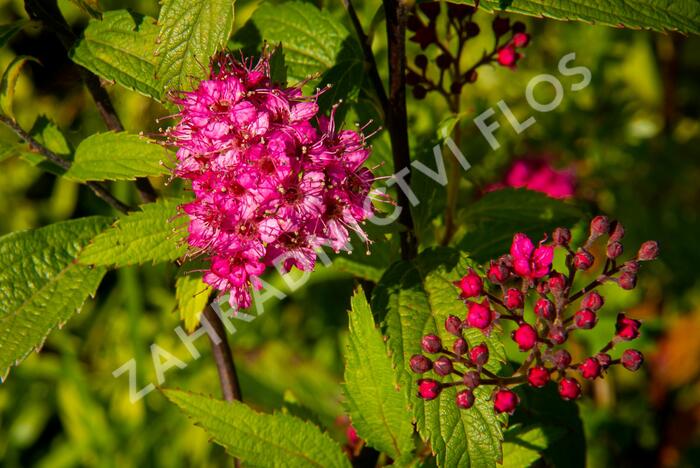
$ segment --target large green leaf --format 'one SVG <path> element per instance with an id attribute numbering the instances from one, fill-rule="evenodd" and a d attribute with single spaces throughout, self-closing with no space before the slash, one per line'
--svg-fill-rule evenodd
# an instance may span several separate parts
<path id="1" fill-rule="evenodd" d="M 183 201 L 175 199 L 164 199 L 154 203 L 142 205 L 141 210 L 123 216 L 111 227 L 96 237 L 91 244 L 86 247 L 79 258 L 80 263 L 88 265 L 111 266 L 120 267 L 135 264 L 153 263 L 171 261 L 175 260 L 184 254 L 186 250 L 186 245 L 184 241 L 186 217 L 178 215 L 177 206 Z"/>
<path id="2" fill-rule="evenodd" d="M 102 20 L 92 19 L 85 30 L 83 36 L 70 52 L 71 59 L 100 76 L 148 96 L 160 100 L 162 89 L 155 77 L 156 58 L 155 54 L 156 40 L 159 29 L 154 18 L 141 16 L 125 10 L 116 10 L 103 13 Z"/>
<path id="3" fill-rule="evenodd" d="M 190 89 L 193 78 L 202 78 L 208 74 L 209 60 L 217 49 L 225 45 L 232 30 L 234 14 L 234 0 L 165 0 L 161 10 L 158 22 L 161 28 L 158 38 L 156 74 L 162 87 L 168 90 L 183 90 Z"/>
<path id="4" fill-rule="evenodd" d="M 504 435 L 503 454 L 503 468 L 518 468 L 530 466 L 542 457 L 541 452 L 562 436 L 565 431 L 562 427 L 548 425 L 540 426 L 526 426 L 518 425 L 508 429 Z"/>
<path id="5" fill-rule="evenodd" d="M 351 70 L 350 62 L 356 61 L 358 46 L 345 27 L 334 19 L 326 10 L 320 10 L 311 3 L 292 1 L 279 4 L 264 3 L 256 10 L 251 19 L 259 31 L 262 39 L 274 44 L 283 43 L 288 79 L 293 82 L 305 79 L 316 73 L 323 73 L 334 67 L 337 62 L 346 62 L 344 67 L 338 69 L 332 74 L 337 82 Z M 354 78 L 358 78 L 356 71 Z"/>
<path id="6" fill-rule="evenodd" d="M 64 323 L 81 308 L 86 299 L 94 294 L 106 270 L 78 264 L 75 260 L 87 243 L 110 222 L 106 217 L 90 217 L 55 224 L 37 230 L 15 232 L 0 238 L 0 331 L 0 377 L 5 376 L 11 365 L 19 363 L 30 351 L 40 348 L 50 331 Z"/>
<path id="7" fill-rule="evenodd" d="M 616 0 L 482 0 L 478 3 L 481 8 L 491 12 L 502 11 L 520 13 L 540 17 L 546 17 L 561 20 L 572 20 L 603 24 L 618 27 L 642 28 L 660 31 L 677 30 L 686 33 L 700 34 L 700 3 L 696 0 L 638 0 L 632 1 Z M 461 3 L 474 5 L 475 0 L 461 0 Z"/>
<path id="8" fill-rule="evenodd" d="M 241 402 L 226 402 L 195 394 L 166 389 L 162 391 L 167 398 L 181 408 L 196 424 L 200 426 L 218 443 L 226 448 L 227 452 L 243 461 L 245 466 L 266 467 L 300 467 L 317 466 L 326 468 L 337 467 L 349 467 L 350 463 L 339 447 L 328 435 L 312 424 L 287 414 L 264 414 L 256 412 Z"/>
<path id="9" fill-rule="evenodd" d="M 483 386 L 477 389 L 475 405 L 468 410 L 459 410 L 455 404 L 455 387 L 444 390 L 438 399 L 425 402 L 414 396 L 416 375 L 411 372 L 409 365 L 410 356 L 421 353 L 421 337 L 429 333 L 436 333 L 441 337 L 446 346 L 450 347 L 455 339 L 444 330 L 444 321 L 450 313 L 463 318 L 466 312 L 464 305 L 458 296 L 458 291 L 452 283 L 460 278 L 472 264 L 467 257 L 452 249 L 441 248 L 424 251 L 412 262 L 400 262 L 392 266 L 385 274 L 375 289 L 372 304 L 376 313 L 385 314 L 385 322 L 395 366 L 400 373 L 399 382 L 406 387 L 411 398 L 420 434 L 428 440 L 436 453 L 439 466 L 494 466 L 501 457 L 502 430 L 500 421 L 495 415 L 492 405 L 488 400 L 489 388 Z M 484 341 L 488 343 L 492 356 L 486 367 L 497 373 L 505 359 L 505 350 L 497 338 L 485 338 L 481 332 L 474 329 L 467 329 L 464 334 L 471 346 Z"/>
<path id="10" fill-rule="evenodd" d="M 468 231 L 459 244 L 460 249 L 469 252 L 470 256 L 478 261 L 483 262 L 508 252 L 513 235 L 517 232 L 524 232 L 537 241 L 557 227 L 570 227 L 584 216 L 580 208 L 575 205 L 551 198 L 541 193 L 523 189 L 502 189 L 487 194 L 481 199 L 467 208 L 461 215 L 462 223 L 467 226 Z"/>
<path id="11" fill-rule="evenodd" d="M 373 316 L 362 289 L 358 289 L 352 298 L 349 319 L 350 335 L 346 353 L 345 390 L 348 411 L 359 436 L 371 446 L 390 455 L 395 460 L 408 460 L 414 447 L 412 419 L 406 391 L 401 391 L 396 380 L 396 376 L 381 333 L 375 326 Z"/>
<path id="12" fill-rule="evenodd" d="M 164 174 L 168 172 L 167 167 L 161 162 L 169 159 L 168 151 L 162 146 L 151 142 L 142 137 L 124 132 L 106 132 L 92 135 L 81 142 L 76 151 L 72 167 L 64 174 L 67 178 L 78 181 L 125 180 L 133 180 L 138 177 L 155 176 Z"/>

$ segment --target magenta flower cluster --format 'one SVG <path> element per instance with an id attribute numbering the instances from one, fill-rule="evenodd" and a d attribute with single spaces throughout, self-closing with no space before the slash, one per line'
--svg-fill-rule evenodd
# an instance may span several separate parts
<path id="1" fill-rule="evenodd" d="M 245 308 L 251 305 L 251 285 L 260 289 L 259 276 L 270 266 L 278 266 L 283 272 L 295 267 L 306 272 L 314 268 L 317 248 L 324 245 L 338 251 L 348 245 L 350 230 L 368 241 L 360 224 L 374 213 L 368 197 L 374 176 L 363 164 L 371 153 L 363 135 L 355 131 L 336 129 L 332 111 L 330 117 L 319 115 L 317 96 L 304 96 L 300 86 L 284 87 L 271 81 L 269 57 L 264 56 L 255 64 L 238 61 L 230 54 L 221 54 L 212 63 L 209 79 L 200 82 L 194 91 L 180 93 L 174 102 L 180 107 L 179 122 L 166 133 L 170 141 L 178 147 L 176 176 L 190 180 L 195 199 L 181 208 L 190 218 L 188 242 L 194 254 L 205 256 L 211 264 L 202 279 L 217 290 L 231 293 L 230 303 L 235 308 Z"/>
<path id="2" fill-rule="evenodd" d="M 608 353 L 618 344 L 636 339 L 640 333 L 641 322 L 619 312 L 611 340 L 599 351 L 576 362 L 564 345 L 575 331 L 594 329 L 605 300 L 596 288 L 608 282 L 615 283 L 626 290 L 635 288 L 640 262 L 656 259 L 659 245 L 654 241 L 647 241 L 640 247 L 635 257 L 622 262 L 624 229 L 620 223 L 599 215 L 590 223 L 590 233 L 583 245 L 576 249 L 571 244 L 571 234 L 568 229 L 558 228 L 553 233 L 551 243 L 545 239 L 536 245 L 523 233 L 515 233 L 509 253 L 490 263 L 483 277 L 472 269 L 456 283 L 467 311 L 463 318 L 451 315 L 445 321 L 445 331 L 456 338 L 451 347 L 435 334 L 424 335 L 421 344 L 423 352 L 434 357 L 418 354 L 411 357 L 410 368 L 420 375 L 432 370 L 439 377 L 458 376 L 457 381 L 440 381 L 429 378 L 418 379 L 418 397 L 427 400 L 437 398 L 443 389 L 449 387 L 464 388 L 456 394 L 456 405 L 464 409 L 471 408 L 475 398 L 473 390 L 480 385 L 493 385 L 492 402 L 497 413 L 512 413 L 520 400 L 511 387 L 526 383 L 535 388 L 542 388 L 551 381 L 556 382 L 559 394 L 564 400 L 573 400 L 581 396 L 581 386 L 575 375 L 587 380 L 602 378 L 609 367 L 618 364 L 634 372 L 643 364 L 643 355 L 638 350 L 626 349 L 617 360 Z M 510 375 L 498 375 L 483 367 L 489 360 L 489 348 L 485 342 L 470 347 L 462 333 L 467 328 L 478 329 L 487 337 L 502 319 L 516 323 L 511 337 L 524 357 L 518 370 Z M 573 287 L 576 276 L 591 271 L 596 264 L 594 253 L 598 239 L 606 239 L 602 271 L 590 282 L 577 291 Z M 556 247 L 565 252 L 565 270 L 559 272 L 552 267 Z"/>

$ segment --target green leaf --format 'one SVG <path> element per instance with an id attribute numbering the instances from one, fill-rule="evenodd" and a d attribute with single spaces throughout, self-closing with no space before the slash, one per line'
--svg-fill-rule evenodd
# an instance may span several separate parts
<path id="1" fill-rule="evenodd" d="M 142 205 L 141 210 L 124 215 L 111 227 L 96 237 L 93 241 L 81 254 L 79 260 L 81 264 L 92 265 L 122 267 L 126 265 L 174 261 L 186 252 L 186 245 L 184 241 L 186 217 L 178 216 L 177 206 L 183 202 L 177 199 L 164 199 L 154 203 Z"/>
<path id="2" fill-rule="evenodd" d="M 7 67 L 0 82 L 0 111 L 10 117 L 14 118 L 14 115 L 12 107 L 16 83 L 23 65 L 29 61 L 40 63 L 37 59 L 29 56 L 22 55 L 14 58 Z"/>
<path id="3" fill-rule="evenodd" d="M 66 178 L 77 181 L 128 180 L 133 180 L 138 177 L 157 176 L 168 172 L 167 168 L 160 162 L 169 159 L 168 152 L 163 146 L 150 142 L 143 137 L 123 132 L 106 132 L 92 135 L 81 142 L 76 151 L 72 166 L 65 174 Z"/>
<path id="4" fill-rule="evenodd" d="M 19 363 L 30 352 L 41 347 L 47 335 L 56 327 L 62 326 L 75 312 L 79 311 L 86 299 L 94 294 L 106 270 L 78 264 L 75 260 L 88 242 L 102 229 L 108 225 L 109 219 L 104 217 L 90 217 L 55 224 L 36 230 L 15 232 L 0 238 L 0 342 L 0 376 L 4 377 L 11 366 Z"/>
<path id="5" fill-rule="evenodd" d="M 504 435 L 503 454 L 503 468 L 517 468 L 530 466 L 542 457 L 541 452 L 557 440 L 564 434 L 565 430 L 561 427 L 548 425 L 542 426 L 526 426 L 518 425 L 508 429 Z"/>
<path id="6" fill-rule="evenodd" d="M 259 31 L 262 39 L 273 44 L 283 43 L 288 76 L 291 81 L 301 81 L 316 73 L 323 73 L 334 66 L 345 45 L 355 43 L 351 48 L 359 47 L 344 26 L 336 21 L 327 10 L 321 10 L 309 3 L 293 1 L 279 4 L 264 3 L 256 10 L 251 19 Z"/>
<path id="7" fill-rule="evenodd" d="M 158 38 L 156 74 L 161 86 L 166 89 L 183 90 L 190 89 L 193 78 L 201 78 L 207 75 L 210 59 L 219 48 L 225 45 L 232 30 L 234 14 L 234 0 L 166 0 L 161 10 L 158 22 L 161 27 Z"/>
<path id="8" fill-rule="evenodd" d="M 212 288 L 203 282 L 201 274 L 196 274 L 192 273 L 179 276 L 176 281 L 176 300 L 181 320 L 185 322 L 185 329 L 189 332 L 193 332 L 199 324 L 201 315 L 207 305 Z"/>
<path id="9" fill-rule="evenodd" d="M 444 390 L 436 400 L 425 402 L 414 396 L 416 378 L 409 368 L 410 356 L 421 353 L 420 341 L 425 334 L 434 333 L 441 337 L 446 347 L 450 347 L 455 339 L 444 330 L 444 320 L 451 314 L 464 317 L 465 307 L 453 282 L 457 280 L 471 267 L 475 267 L 466 256 L 452 249 L 440 248 L 423 251 L 413 262 L 398 262 L 387 270 L 374 292 L 372 305 L 375 312 L 385 314 L 385 322 L 395 366 L 399 373 L 399 382 L 408 392 L 417 421 L 418 430 L 422 437 L 430 441 L 439 466 L 494 466 L 501 457 L 502 430 L 488 397 L 490 388 L 482 386 L 477 391 L 475 405 L 468 410 L 459 410 L 454 403 L 456 391 L 453 387 Z M 486 338 L 479 330 L 467 329 L 464 334 L 471 346 L 486 341 L 492 355 L 486 367 L 497 373 L 505 359 L 505 350 L 496 337 Z"/>
<path id="10" fill-rule="evenodd" d="M 68 160 L 71 159 L 73 150 L 62 131 L 57 126 L 57 125 L 44 116 L 39 116 L 33 126 L 29 133 L 33 137 L 44 146 L 56 154 Z M 67 171 L 49 161 L 41 154 L 34 152 L 28 151 L 26 146 L 18 145 L 19 156 L 28 163 L 50 173 L 61 176 Z"/>
<path id="11" fill-rule="evenodd" d="M 100 18 L 102 11 L 99 0 L 71 0 L 76 6 L 91 16 L 95 18 Z"/>
<path id="12" fill-rule="evenodd" d="M 123 10 L 106 11 L 101 20 L 92 19 L 85 30 L 83 36 L 70 52 L 71 59 L 99 76 L 150 97 L 160 99 L 162 95 L 162 88 L 155 77 L 156 65 L 155 47 L 159 29 L 154 19 Z"/>
<path id="13" fill-rule="evenodd" d="M 469 252 L 470 256 L 481 263 L 508 252 L 513 236 L 516 232 L 524 232 L 537 241 L 557 227 L 570 227 L 584 216 L 580 208 L 575 205 L 551 198 L 541 193 L 523 189 L 502 189 L 487 194 L 463 212 L 461 218 L 463 224 L 467 225 L 468 231 L 459 243 L 460 249 Z"/>
<path id="14" fill-rule="evenodd" d="M 285 63 L 284 49 L 281 43 L 275 47 L 270 56 L 270 78 L 272 83 L 276 83 L 282 86 L 287 86 L 287 67 Z"/>
<path id="15" fill-rule="evenodd" d="M 30 24 L 35 23 L 27 19 L 23 19 L 11 23 L 0 25 L 0 48 L 4 47 L 8 43 L 11 38 L 25 27 Z"/>
<path id="16" fill-rule="evenodd" d="M 556 437 L 547 435 L 557 442 L 549 445 L 540 453 L 546 461 L 546 466 L 564 466 L 574 468 L 584 468 L 586 464 L 586 440 L 583 429 L 583 424 L 579 415 L 579 407 L 575 402 L 562 400 L 558 395 L 556 384 L 551 381 L 547 386 L 541 389 L 534 389 L 526 385 L 519 386 L 516 390 L 521 400 L 518 409 L 511 418 L 512 424 L 537 425 L 545 428 L 548 433 L 558 430 Z"/>
<path id="17" fill-rule="evenodd" d="M 641 28 L 659 31 L 675 30 L 685 33 L 700 34 L 700 3 L 696 0 L 636 0 L 632 2 L 620 0 L 603 1 L 577 0 L 480 0 L 479 6 L 489 12 L 498 12 L 502 11 L 563 20 L 572 20 L 590 23 L 599 23 L 616 27 Z M 475 5 L 475 0 L 461 0 L 460 3 Z"/>
<path id="18" fill-rule="evenodd" d="M 401 391 L 397 384 L 394 370 L 380 331 L 376 328 L 370 307 L 361 288 L 356 290 L 351 301 L 351 310 L 349 314 L 349 341 L 346 352 L 345 385 L 346 404 L 354 427 L 360 436 L 371 446 L 389 455 L 395 460 L 409 460 L 413 449 L 413 428 L 406 391 Z"/>
<path id="19" fill-rule="evenodd" d="M 265 414 L 256 412 L 244 404 L 236 401 L 230 402 L 221 401 L 200 395 L 192 394 L 177 390 L 164 389 L 163 394 L 174 403 L 198 425 L 204 429 L 217 443 L 225 447 L 228 453 L 242 460 L 246 466 L 265 467 L 300 467 L 317 466 L 326 468 L 337 467 L 350 467 L 350 463 L 339 447 L 328 435 L 312 424 L 286 414 Z"/>

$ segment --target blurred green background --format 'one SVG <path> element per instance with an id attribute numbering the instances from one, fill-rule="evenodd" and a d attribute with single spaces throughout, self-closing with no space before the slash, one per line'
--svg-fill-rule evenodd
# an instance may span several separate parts
<path id="1" fill-rule="evenodd" d="M 467 208 L 486 186 L 499 180 L 513 159 L 545 155 L 558 167 L 574 168 L 577 180 L 577 200 L 592 213 L 604 212 L 623 221 L 631 249 L 650 238 L 660 241 L 662 260 L 642 270 L 639 289 L 632 293 L 608 292 L 607 319 L 575 346 L 582 357 L 608 336 L 614 315 L 621 309 L 645 321 L 641 348 L 648 358 L 645 367 L 636 374 L 616 370 L 590 388 L 580 403 L 588 442 L 588 466 L 697 466 L 700 455 L 700 285 L 698 281 L 700 218 L 700 63 L 699 38 L 526 18 L 532 41 L 516 71 L 493 67 L 481 68 L 479 80 L 463 94 L 463 108 L 467 113 L 461 147 L 474 168 L 462 179 L 460 208 Z M 220 396 L 218 380 L 205 338 L 196 342 L 203 356 L 194 361 L 173 331 L 179 322 L 174 296 L 175 266 L 129 268 L 108 274 L 95 299 L 62 329 L 51 334 L 42 350 L 14 369 L 0 388 L 0 464 L 4 466 L 218 466 L 228 462 L 226 456 L 156 391 L 132 405 L 126 375 L 115 380 L 111 373 L 132 357 L 137 361 L 139 389 L 155 379 L 149 347 L 154 342 L 189 364 L 186 369 L 168 371 L 165 385 Z M 264 314 L 250 323 L 236 322 L 237 331 L 232 340 L 242 379 L 244 400 L 260 408 L 305 411 L 343 442 L 346 434 L 341 401 L 342 359 L 349 297 L 357 280 L 337 267 L 318 268 L 307 285 L 284 299 L 267 301 Z M 19 79 L 14 107 L 19 124 L 28 129 L 43 115 L 56 123 L 72 146 L 87 136 L 105 128 L 72 63 L 52 34 L 30 26 L 15 36 L 0 52 L 2 70 L 16 55 L 32 55 L 42 62 L 26 64 Z M 0 234 L 43 226 L 61 220 L 110 211 L 90 191 L 17 158 L 0 159 Z M 528 79 L 540 73 L 555 73 L 559 58 L 572 51 L 577 54 L 576 63 L 590 67 L 594 81 L 583 92 L 567 92 L 561 106 L 551 113 L 536 115 L 537 124 L 517 136 L 502 118 L 498 137 L 503 147 L 492 152 L 470 120 L 503 98 L 519 117 L 532 113 L 523 98 Z M 116 85 L 107 86 L 127 131 L 158 133 L 156 118 L 169 113 L 160 105 Z M 416 142 L 433 138 L 448 111 L 440 98 L 417 102 L 409 97 L 410 134 Z M 104 9 L 127 8 L 157 17 L 157 0 L 101 0 Z M 25 17 L 21 0 L 0 0 L 0 25 Z M 69 1 L 58 2 L 76 32 L 84 28 L 89 18 Z M 235 31 L 244 25 L 258 2 L 238 0 Z M 390 159 L 386 131 L 374 139 L 376 162 Z M 363 23 L 368 28 L 380 2 L 356 2 Z M 381 70 L 385 70 L 383 24 L 378 24 L 375 48 Z M 113 184 L 113 190 L 125 200 L 138 201 L 129 185 Z M 347 24 L 340 2 L 327 0 L 323 4 Z M 251 43 L 245 32 L 233 35 L 232 48 Z M 17 140 L 7 129 L 0 127 L 0 146 Z M 469 45 L 478 58 L 489 37 Z M 347 108 L 349 122 L 363 117 L 351 105 Z M 276 276 L 268 280 L 283 291 L 289 290 Z M 487 31 L 491 15 L 479 14 Z M 159 190 L 165 188 L 163 180 L 152 180 Z M 419 53 L 415 44 L 408 44 L 410 54 Z"/>

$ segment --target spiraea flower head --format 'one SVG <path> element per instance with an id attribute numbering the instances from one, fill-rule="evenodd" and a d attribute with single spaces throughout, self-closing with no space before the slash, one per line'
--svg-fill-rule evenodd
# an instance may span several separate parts
<path id="1" fill-rule="evenodd" d="M 169 143 L 178 147 L 175 175 L 191 181 L 194 200 L 181 208 L 190 218 L 188 242 L 193 254 L 204 256 L 211 263 L 202 280 L 217 290 L 230 293 L 230 301 L 234 309 L 248 307 L 251 302 L 251 286 L 261 288 L 259 277 L 268 267 L 277 266 L 285 272 L 294 267 L 307 272 L 315 267 L 316 248 L 326 244 L 338 252 L 348 244 L 351 230 L 368 243 L 361 223 L 373 214 L 371 204 L 366 202 L 374 177 L 371 171 L 362 166 L 371 152 L 363 135 L 355 131 L 338 129 L 334 120 L 334 107 L 329 116 L 320 115 L 316 95 L 304 97 L 300 85 L 285 87 L 271 81 L 269 55 L 266 51 L 260 61 L 238 60 L 229 52 L 212 59 L 210 75 L 192 91 L 177 93 L 174 101 L 179 107 L 178 122 L 165 133 Z"/>

